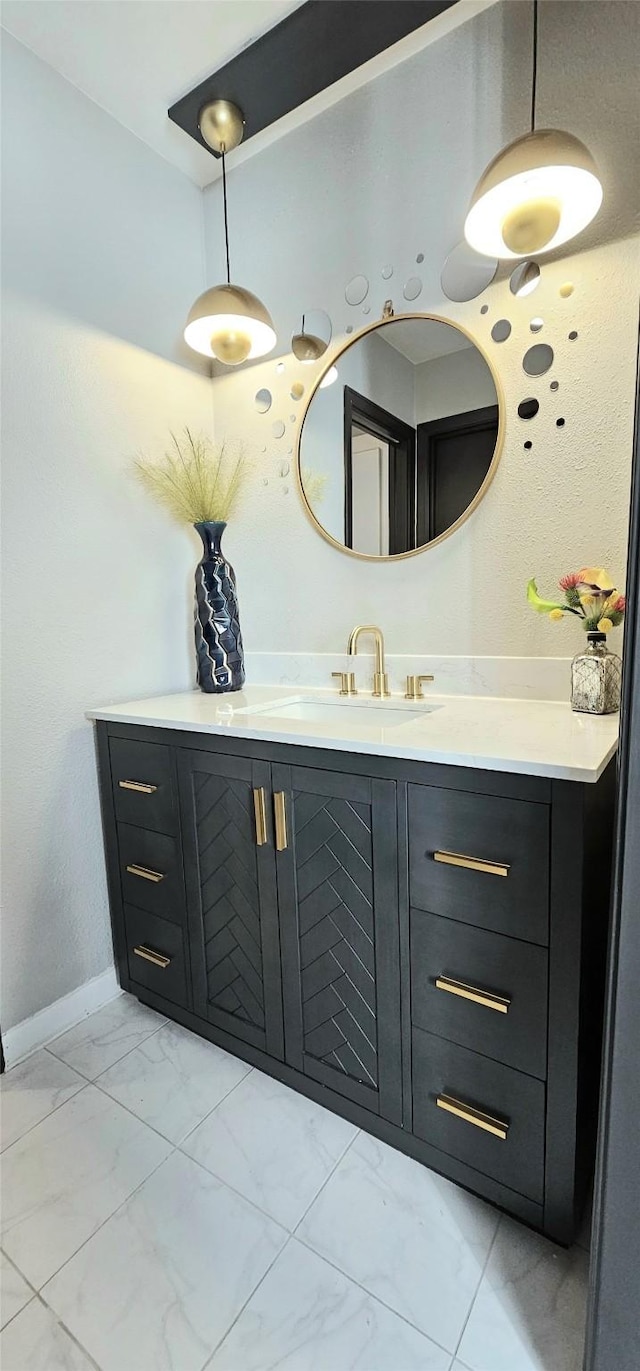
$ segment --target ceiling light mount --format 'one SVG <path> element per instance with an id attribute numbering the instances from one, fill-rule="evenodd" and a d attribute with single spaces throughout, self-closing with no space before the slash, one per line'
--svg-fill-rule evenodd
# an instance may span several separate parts
<path id="1" fill-rule="evenodd" d="M 232 151 L 243 141 L 245 122 L 243 114 L 237 105 L 230 101 L 220 98 L 207 103 L 199 112 L 198 125 L 201 136 L 212 152 L 219 157 Z"/>

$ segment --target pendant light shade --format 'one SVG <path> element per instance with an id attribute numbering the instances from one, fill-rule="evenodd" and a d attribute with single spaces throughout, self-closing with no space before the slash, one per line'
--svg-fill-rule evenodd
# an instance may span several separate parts
<path id="1" fill-rule="evenodd" d="M 585 145 L 572 134 L 557 129 L 540 129 L 514 141 L 495 157 L 478 182 L 465 223 L 465 238 L 475 251 L 505 260 L 549 252 L 573 238 L 596 216 L 602 202 L 603 192 L 595 162 Z"/>
<path id="2" fill-rule="evenodd" d="M 277 339 L 272 319 L 263 303 L 250 290 L 230 284 L 223 284 L 208 289 L 196 300 L 189 313 L 184 333 L 185 340 L 194 350 L 208 357 L 212 357 L 229 365 L 236 365 L 245 360 L 263 356 L 273 349 Z"/>
<path id="3" fill-rule="evenodd" d="M 199 127 L 203 139 L 222 160 L 223 199 L 227 282 L 208 289 L 196 300 L 189 313 L 184 331 L 185 342 L 201 355 L 216 359 L 227 365 L 237 365 L 247 360 L 263 356 L 272 350 L 278 340 L 272 319 L 264 304 L 248 289 L 232 284 L 230 279 L 228 219 L 225 154 L 239 145 L 243 137 L 244 121 L 241 110 L 231 102 L 219 98 L 200 110 Z"/>

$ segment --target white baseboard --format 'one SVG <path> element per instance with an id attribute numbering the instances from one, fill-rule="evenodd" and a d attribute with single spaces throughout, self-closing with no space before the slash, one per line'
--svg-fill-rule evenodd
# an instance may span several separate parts
<path id="1" fill-rule="evenodd" d="M 49 1042 L 122 993 L 113 967 L 3 1033 L 3 1043 L 7 1069 Z"/>

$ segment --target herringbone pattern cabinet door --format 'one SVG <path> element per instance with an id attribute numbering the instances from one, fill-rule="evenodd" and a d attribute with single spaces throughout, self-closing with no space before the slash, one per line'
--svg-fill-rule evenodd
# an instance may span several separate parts
<path id="1" fill-rule="evenodd" d="M 284 979 L 287 1058 L 307 1074 L 389 1118 L 399 1106 L 400 1086 L 396 831 L 394 783 L 306 768 L 272 767 L 273 791 L 283 790 L 288 808 L 288 848 L 278 854 L 278 882 Z"/>
<path id="2" fill-rule="evenodd" d="M 183 807 L 187 812 L 185 843 L 191 844 L 194 860 L 187 863 L 194 972 L 194 1003 L 205 1017 L 231 1033 L 267 1050 L 268 1036 L 273 1050 L 280 1010 L 279 963 L 273 846 L 258 846 L 255 819 L 254 789 L 268 787 L 268 766 L 240 758 L 192 753 L 181 779 Z"/>

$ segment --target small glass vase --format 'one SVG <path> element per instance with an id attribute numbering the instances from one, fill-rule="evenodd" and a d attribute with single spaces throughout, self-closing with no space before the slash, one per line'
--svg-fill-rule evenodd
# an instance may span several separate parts
<path id="1" fill-rule="evenodd" d="M 606 633 L 593 631 L 587 633 L 587 648 L 573 658 L 571 670 L 572 689 L 571 694 L 571 706 L 574 711 L 601 715 L 616 712 L 620 705 L 622 663 L 618 656 L 608 651 L 606 643 Z"/>
<path id="2" fill-rule="evenodd" d="M 195 636 L 197 663 L 197 684 L 206 693 L 223 693 L 241 690 L 245 681 L 244 658 L 234 569 L 221 551 L 221 538 L 226 526 L 225 522 L 206 521 L 193 525 L 203 541 L 204 554 L 196 569 L 195 578 Z"/>

